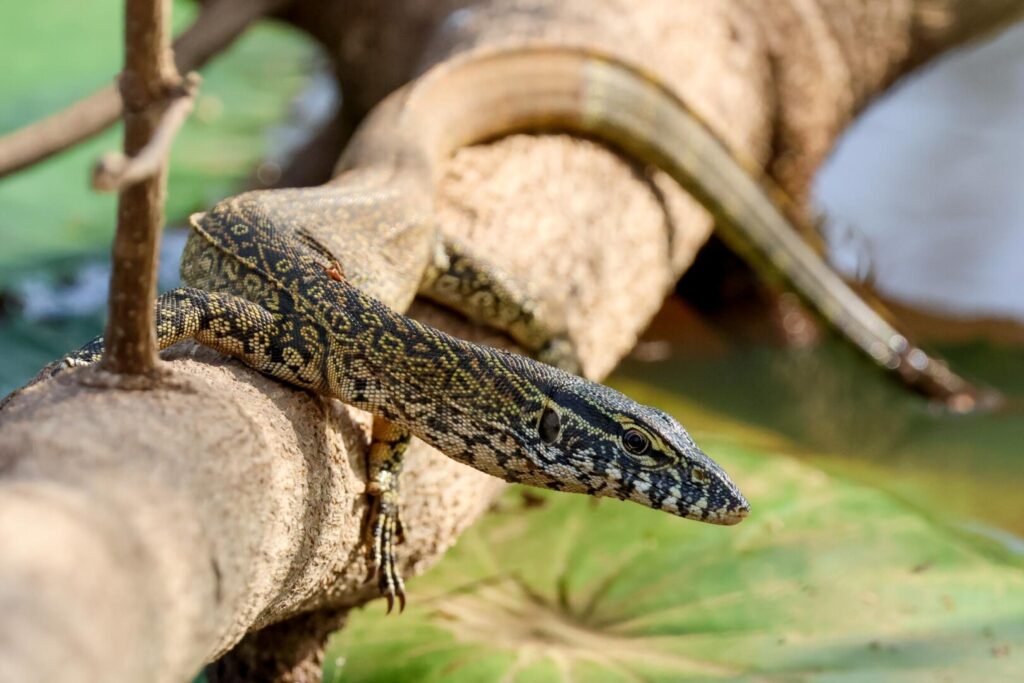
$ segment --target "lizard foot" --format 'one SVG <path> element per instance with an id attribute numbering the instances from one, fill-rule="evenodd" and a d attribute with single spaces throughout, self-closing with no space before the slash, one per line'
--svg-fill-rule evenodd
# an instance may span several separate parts
<path id="1" fill-rule="evenodd" d="M 375 482 L 368 487 L 368 492 L 373 498 L 369 528 L 371 535 L 369 546 L 371 551 L 372 571 L 376 576 L 381 594 L 386 598 L 388 605 L 387 613 L 392 613 L 396 599 L 399 604 L 399 612 L 404 611 L 406 602 L 403 579 L 398 569 L 395 547 L 403 538 L 403 528 L 399 512 L 398 490 L 393 487 L 386 488 Z"/>
<path id="2" fill-rule="evenodd" d="M 387 599 L 388 613 L 392 612 L 396 598 L 400 604 L 399 611 L 404 611 L 405 603 L 404 583 L 397 567 L 395 545 L 403 539 L 403 527 L 400 516 L 399 478 L 405 451 L 412 437 L 406 429 L 382 418 L 375 418 L 373 423 L 372 438 L 368 459 L 368 477 L 367 492 L 372 502 L 367 529 L 369 533 L 368 544 L 380 591 Z"/>

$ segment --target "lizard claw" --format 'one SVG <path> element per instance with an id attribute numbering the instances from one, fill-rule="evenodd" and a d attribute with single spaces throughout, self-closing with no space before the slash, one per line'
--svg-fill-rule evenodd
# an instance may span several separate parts
<path id="1" fill-rule="evenodd" d="M 397 492 L 386 490 L 374 496 L 371 523 L 372 543 L 371 541 L 373 571 L 376 575 L 381 594 L 386 598 L 388 606 L 387 613 L 391 614 L 397 597 L 400 613 L 404 611 L 406 602 L 404 586 L 404 582 L 398 570 L 395 545 L 404 536 L 399 513 Z"/>

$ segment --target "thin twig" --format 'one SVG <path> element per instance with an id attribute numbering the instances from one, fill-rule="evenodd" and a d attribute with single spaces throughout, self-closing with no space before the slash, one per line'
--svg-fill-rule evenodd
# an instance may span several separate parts
<path id="1" fill-rule="evenodd" d="M 129 157 L 119 152 L 111 152 L 104 155 L 95 165 L 92 178 L 93 187 L 98 190 L 108 192 L 117 191 L 155 175 L 166 164 L 171 144 L 177 132 L 193 109 L 196 91 L 200 79 L 197 73 L 193 72 L 187 76 L 181 92 L 177 94 L 159 122 L 155 133 L 147 145 L 135 157 Z"/>
<path id="2" fill-rule="evenodd" d="M 121 100 L 116 85 L 109 85 L 74 103 L 67 108 L 12 132 L 0 138 L 0 178 L 44 160 L 105 130 L 118 120 L 122 112 Z M 226 49 L 256 20 L 276 11 L 292 0 L 214 0 L 203 5 L 197 20 L 174 41 L 175 59 L 180 72 L 187 73 L 200 68 L 210 59 Z"/>
<path id="3" fill-rule="evenodd" d="M 108 321 L 105 334 L 105 347 L 101 368 L 116 375 L 149 376 L 156 372 L 155 306 L 157 261 L 166 187 L 166 153 L 158 156 L 155 171 L 143 180 L 125 187 L 119 195 L 117 232 L 114 239 Z M 125 25 L 125 67 L 118 81 L 124 106 L 124 153 L 133 158 L 141 154 L 156 136 L 176 93 L 183 89 L 183 82 L 175 66 L 170 48 L 170 0 L 126 0 Z"/>
<path id="4" fill-rule="evenodd" d="M 103 131 L 116 121 L 121 112 L 120 99 L 115 85 L 111 84 L 76 102 L 67 108 L 12 132 L 0 139 L 0 177 L 28 167 Z"/>

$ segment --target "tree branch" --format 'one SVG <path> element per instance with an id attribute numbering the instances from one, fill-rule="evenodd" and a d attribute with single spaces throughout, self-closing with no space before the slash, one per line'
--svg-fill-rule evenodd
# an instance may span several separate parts
<path id="1" fill-rule="evenodd" d="M 12 132 L 0 138 L 0 178 L 33 165 L 104 131 L 119 118 L 121 111 L 120 99 L 115 85 L 109 85 L 74 103 L 67 108 Z"/>
<path id="2" fill-rule="evenodd" d="M 112 250 L 112 268 L 104 353 L 100 366 L 114 375 L 143 376 L 154 375 L 156 368 L 155 309 L 157 264 L 160 234 L 164 220 L 163 209 L 166 190 L 167 154 L 151 155 L 169 147 L 170 141 L 155 140 L 175 93 L 186 89 L 173 61 L 170 49 L 170 0 L 126 0 L 125 25 L 125 67 L 118 81 L 125 110 L 124 154 L 134 160 L 144 154 L 138 165 L 150 164 L 154 167 L 139 180 L 124 187 L 119 195 L 117 229 Z M 148 155 L 144 152 L 149 145 L 153 146 Z"/>
<path id="3" fill-rule="evenodd" d="M 196 91 L 200 80 L 196 72 L 191 72 L 186 78 L 179 91 L 173 95 L 171 102 L 158 123 L 153 137 L 137 155 L 130 157 L 118 152 L 107 153 L 99 160 L 94 168 L 92 179 L 93 187 L 100 191 L 117 191 L 154 176 L 163 169 L 168 160 L 171 145 L 177 132 L 193 109 Z"/>
<path id="4" fill-rule="evenodd" d="M 67 108 L 6 135 L 0 138 L 0 178 L 44 160 L 100 133 L 115 123 L 122 114 L 121 100 L 116 85 L 109 85 L 74 103 Z M 230 46 L 255 20 L 273 13 L 285 6 L 291 0 L 214 0 L 204 4 L 196 20 L 174 41 L 174 53 L 178 70 L 184 74 L 199 69 L 212 58 Z"/>
<path id="5" fill-rule="evenodd" d="M 918 0 L 914 3 L 913 52 L 908 61 L 914 65 L 920 64 L 945 51 L 982 38 L 999 29 L 1004 28 L 1024 17 L 1024 4 L 1016 0 L 988 0 L 980 3 L 973 0 Z"/>
<path id="6" fill-rule="evenodd" d="M 319 608 L 344 608 L 371 598 L 360 529 L 365 509 L 363 494 L 367 416 L 277 383 L 203 348 L 179 346 L 172 350 L 173 380 L 148 393 L 96 392 L 67 377 L 29 387 L 0 411 L 0 680 L 125 683 L 140 680 L 180 683 L 250 633 Z M 602 146 L 562 136 L 516 136 L 459 152 L 440 188 L 438 224 L 544 294 L 545 301 L 562 302 L 589 374 L 600 378 L 626 353 L 711 229 L 709 217 L 675 185 L 626 162 Z M 798 109 L 806 102 L 774 87 L 773 75 L 791 68 L 811 76 L 799 82 L 838 109 L 852 100 L 833 97 L 834 82 L 813 69 L 820 59 L 788 30 L 765 36 L 782 46 L 768 59 L 752 17 L 720 0 L 686 3 L 637 0 L 626 15 L 617 1 L 533 2 L 529 12 L 508 0 L 490 5 L 490 13 L 463 14 L 452 42 L 435 43 L 434 60 L 483 42 L 544 38 L 594 42 L 651 66 L 742 151 L 766 159 L 777 107 Z M 350 0 L 333 28 L 326 19 L 338 3 L 305 3 L 321 35 L 363 31 L 362 40 L 334 44 L 342 72 L 363 94 L 408 77 L 454 2 Z M 487 506 L 498 488 L 494 481 L 416 444 L 409 452 L 402 490 L 407 537 L 400 549 L 404 570 L 411 575 L 428 567 Z M 870 64 L 886 62 L 886 73 L 904 72 L 908 43 L 851 40 L 844 53 Z M 416 314 L 458 335 L 494 343 L 494 338 L 420 307 Z M 835 140 L 830 117 L 794 119 L 794 130 L 815 139 Z M 845 28 L 863 25 L 848 13 L 873 3 L 821 3 L 823 14 Z M 888 34 L 906 35 L 897 12 L 889 12 Z M 750 3 L 766 13 L 786 3 Z M 863 92 L 878 94 L 884 80 L 880 77 Z M 867 67 L 851 71 L 871 83 Z"/>

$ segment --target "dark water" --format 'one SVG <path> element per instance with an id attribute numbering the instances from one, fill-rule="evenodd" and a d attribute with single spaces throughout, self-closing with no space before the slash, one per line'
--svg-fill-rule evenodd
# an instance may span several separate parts
<path id="1" fill-rule="evenodd" d="M 41 269 L 31 275 L 20 278 L 0 294 L 0 397 L 21 386 L 46 364 L 88 341 L 103 331 L 110 270 L 106 258 L 78 258 L 49 270 Z M 160 265 L 158 283 L 162 291 L 179 285 L 178 264 L 187 234 L 184 229 L 169 229 L 164 231 L 161 243 Z"/>

